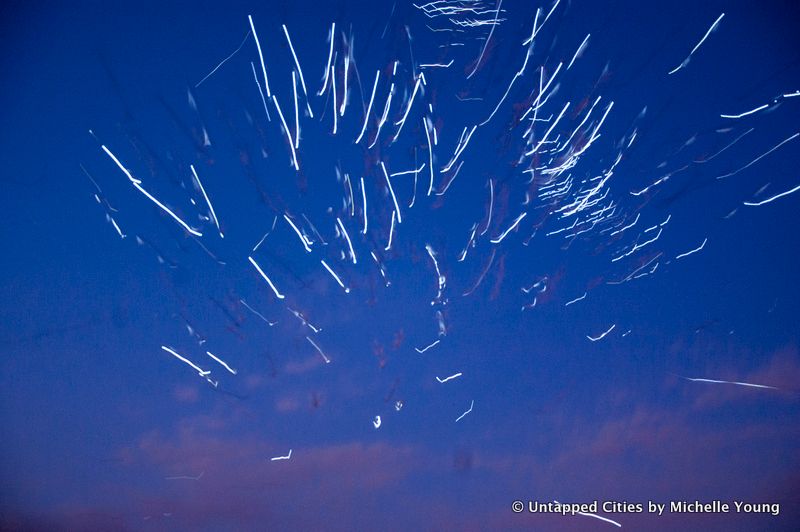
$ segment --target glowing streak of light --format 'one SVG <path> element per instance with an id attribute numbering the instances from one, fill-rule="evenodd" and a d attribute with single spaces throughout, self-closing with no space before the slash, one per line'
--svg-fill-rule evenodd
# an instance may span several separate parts
<path id="1" fill-rule="evenodd" d="M 456 419 L 455 422 L 459 422 L 462 419 L 468 414 L 471 413 L 472 410 L 474 405 L 474 400 L 472 400 L 470 406 L 468 410 L 467 410 Z"/>
<path id="2" fill-rule="evenodd" d="M 259 81 L 257 73 L 255 69 L 254 63 L 251 62 L 251 67 L 254 77 L 255 82 L 257 86 L 268 121 L 272 122 L 271 121 L 271 116 L 269 112 L 265 97 Z"/>
<path id="3" fill-rule="evenodd" d="M 263 55 L 259 40 L 254 25 L 252 16 L 248 14 L 248 18 L 254 38 L 256 43 L 263 75 L 267 97 L 272 97 L 271 92 L 269 86 L 267 74 Z"/>
<path id="4" fill-rule="evenodd" d="M 295 123 L 295 140 L 294 145 L 295 149 L 299 148 L 300 129 L 299 120 L 299 116 L 298 101 L 297 92 L 296 75 L 295 71 L 292 71 L 292 82 L 294 101 Z"/>
<path id="5" fill-rule="evenodd" d="M 588 294 L 588 292 L 585 292 L 583 295 L 570 301 L 564 304 L 566 305 L 563 306 L 568 306 L 582 300 L 586 298 Z"/>
<path id="6" fill-rule="evenodd" d="M 220 364 L 225 367 L 225 369 L 231 373 L 231 374 L 236 375 L 237 371 L 229 366 L 227 363 L 220 359 L 209 351 L 205 353 Z"/>
<path id="7" fill-rule="evenodd" d="M 253 258 L 249 255 L 248 259 L 255 268 L 268 284 L 278 299 L 283 299 L 286 297 L 282 294 L 281 294 L 270 279 Z"/>
<path id="8" fill-rule="evenodd" d="M 423 127 L 425 131 L 428 148 L 429 156 L 429 164 L 430 178 L 429 187 L 427 192 L 427 196 L 431 195 L 433 188 L 433 182 L 434 178 L 433 169 L 433 160 L 432 149 L 429 131 L 428 130 L 427 121 L 423 117 Z"/>
<path id="9" fill-rule="evenodd" d="M 362 234 L 366 235 L 368 227 L 367 204 L 366 192 L 365 188 L 364 179 L 362 176 L 360 179 L 362 195 L 363 205 L 363 218 L 364 226 L 363 224 Z"/>
<path id="10" fill-rule="evenodd" d="M 210 371 L 204 370 L 196 365 L 173 350 L 172 348 L 162 345 L 161 347 L 164 351 L 168 352 L 177 358 L 190 366 L 198 372 L 200 376 L 205 376 L 211 373 Z"/>
<path id="11" fill-rule="evenodd" d="M 274 326 L 278 322 L 271 322 L 267 319 L 260 313 L 254 309 L 249 305 L 242 299 L 239 299 L 239 302 L 243 304 L 246 308 L 259 317 L 270 326 Z"/>
<path id="12" fill-rule="evenodd" d="M 289 215 L 284 214 L 283 217 L 292 228 L 297 235 L 300 239 L 306 251 L 309 253 L 312 251 L 308 245 L 306 237 L 301 233 L 299 229 L 294 223 L 288 216 Z"/>
<path id="13" fill-rule="evenodd" d="M 757 157 L 749 163 L 735 171 L 723 175 L 717 176 L 717 180 L 729 177 L 735 175 L 744 170 L 748 168 L 760 160 L 764 157 L 770 154 L 785 144 L 794 139 L 800 136 L 800 132 L 798 132 L 793 135 L 785 139 L 772 148 L 761 155 Z"/>
<path id="14" fill-rule="evenodd" d="M 201 191 L 208 206 L 214 222 L 217 228 L 221 238 L 225 238 L 220 228 L 218 219 L 208 196 L 193 165 L 190 165 L 190 168 L 197 183 Z"/>
<path id="15" fill-rule="evenodd" d="M 274 461 L 287 460 L 291 459 L 292 451 L 292 449 L 290 449 L 287 455 L 283 456 L 278 456 L 270 458 L 270 461 Z"/>
<path id="16" fill-rule="evenodd" d="M 667 74 L 670 75 L 674 73 L 687 66 L 692 56 L 714 30 L 715 30 L 719 23 L 725 15 L 724 11 L 709 28 L 705 34 L 699 42 L 695 46 L 683 62 L 674 69 Z"/>
<path id="17" fill-rule="evenodd" d="M 700 378 L 692 378 L 680 376 L 682 378 L 686 380 L 694 382 L 698 382 L 720 384 L 728 384 L 765 389 L 771 389 L 778 390 L 779 388 L 771 386 L 742 382 L 710 379 Z"/>
<path id="18" fill-rule="evenodd" d="M 330 45 L 328 58 L 326 64 L 323 84 L 317 94 L 318 96 L 322 95 L 326 87 L 327 87 L 333 53 L 334 42 L 335 36 L 335 21 L 332 25 L 329 36 Z"/>
<path id="19" fill-rule="evenodd" d="M 400 224 L 402 223 L 402 218 L 401 213 L 397 199 L 391 183 L 391 181 L 388 173 L 382 160 L 381 162 L 381 167 L 384 174 L 387 185 L 391 195 L 397 216 L 397 223 Z"/>
<path id="20" fill-rule="evenodd" d="M 527 214 L 527 212 L 524 212 L 517 217 L 509 228 L 505 230 L 502 234 L 495 238 L 490 240 L 491 243 L 496 244 L 500 243 L 510 232 L 516 228 L 521 221 Z"/>
<path id="21" fill-rule="evenodd" d="M 497 24 L 497 19 L 498 19 L 502 4 L 502 0 L 499 0 L 498 5 L 496 9 L 494 22 L 491 26 L 490 31 L 484 43 L 484 45 L 472 71 L 469 75 L 467 75 L 466 79 L 470 79 L 475 73 L 479 67 L 481 63 L 484 54 L 493 34 L 493 32 Z"/>
<path id="22" fill-rule="evenodd" d="M 369 117 L 372 107 L 380 74 L 380 70 L 377 70 L 375 79 L 371 95 L 365 116 L 361 131 L 355 141 L 356 145 L 361 140 L 363 136 L 366 129 Z"/>
<path id="23" fill-rule="evenodd" d="M 729 115 L 721 114 L 720 117 L 725 118 L 732 119 L 736 119 L 744 117 L 750 115 L 767 108 L 770 105 L 764 104 L 760 106 L 748 111 L 743 112 L 739 114 L 733 115 Z"/>
<path id="24" fill-rule="evenodd" d="M 238 48 L 228 56 L 224 59 L 210 72 L 201 80 L 193 88 L 197 88 L 212 75 L 226 62 L 239 52 L 252 32 L 248 31 Z"/>
<path id="25" fill-rule="evenodd" d="M 308 95 L 306 85 L 304 79 L 303 73 L 301 68 L 296 54 L 291 41 L 286 25 L 282 25 L 283 30 L 290 48 L 299 76 L 304 94 L 306 98 L 306 104 L 309 115 L 312 119 L 314 116 L 308 101 Z"/>
<path id="26" fill-rule="evenodd" d="M 293 165 L 296 171 L 299 171 L 299 166 L 297 161 L 295 149 L 294 144 L 291 137 L 290 131 L 286 122 L 283 114 L 280 107 L 277 99 L 275 95 L 272 95 L 273 102 L 278 112 L 284 130 L 286 134 L 287 139 L 291 152 L 292 157 Z"/>
<path id="27" fill-rule="evenodd" d="M 789 190 L 781 193 L 767 199 L 763 200 L 759 202 L 743 202 L 744 205 L 751 206 L 760 206 L 771 202 L 775 200 L 793 193 L 800 190 L 800 185 L 799 185 Z"/>
<path id="28" fill-rule="evenodd" d="M 384 249 L 385 251 L 389 251 L 391 249 L 394 231 L 395 229 L 395 222 L 396 218 L 395 211 L 392 211 L 392 216 L 390 226 L 389 237 L 387 245 Z"/>
<path id="29" fill-rule="evenodd" d="M 321 349 L 310 337 L 306 336 L 307 341 L 315 348 L 322 357 L 326 364 L 330 363 L 330 360 Z"/>
<path id="30" fill-rule="evenodd" d="M 492 216 L 493 205 L 494 199 L 494 189 L 493 180 L 491 179 L 489 180 L 490 188 L 490 201 L 489 208 L 486 225 L 481 233 L 481 237 L 488 231 L 490 224 Z"/>
<path id="31" fill-rule="evenodd" d="M 337 217 L 337 222 L 348 244 L 350 254 L 353 264 L 357 264 L 357 260 L 356 255 L 354 251 L 353 246 L 348 233 L 346 229 L 341 221 L 339 217 Z"/>
<path id="32" fill-rule="evenodd" d="M 392 142 L 396 141 L 403 127 L 407 117 L 410 111 L 421 82 L 421 76 L 416 78 L 417 79 L 411 96 L 403 116 L 395 125 L 399 126 L 397 131 L 392 141 Z"/>
<path id="33" fill-rule="evenodd" d="M 320 262 L 335 280 L 339 285 L 340 287 L 344 289 L 345 293 L 349 293 L 350 289 L 344 285 L 339 277 L 323 259 Z"/>
<path id="34" fill-rule="evenodd" d="M 592 337 L 588 335 L 586 336 L 590 341 L 594 342 L 598 341 L 602 339 L 607 335 L 615 328 L 616 324 L 613 324 L 610 328 L 598 336 L 596 337 Z"/>
<path id="35" fill-rule="evenodd" d="M 424 353 L 433 347 L 439 344 L 441 340 L 438 339 L 434 341 L 434 342 L 427 346 L 422 349 L 417 348 L 415 347 L 416 351 L 421 354 Z"/>
<path id="36" fill-rule="evenodd" d="M 140 185 L 141 181 L 133 177 L 114 155 L 105 145 L 101 145 L 101 147 L 112 159 L 117 165 L 126 175 L 132 183 L 134 187 L 174 219 L 191 234 L 196 236 L 201 237 L 202 233 L 192 228 L 173 212 L 149 193 Z"/>
<path id="37" fill-rule="evenodd" d="M 336 91 L 335 72 L 335 68 L 332 64 L 331 69 L 331 81 L 333 97 L 332 99 L 333 107 L 333 117 L 334 121 L 333 130 L 332 134 L 336 135 L 338 127 L 338 116 L 336 106 L 337 100 Z"/>
<path id="38" fill-rule="evenodd" d="M 707 238 L 705 238 L 701 245 L 698 247 L 694 249 L 687 252 L 681 254 L 675 257 L 676 260 L 690 255 L 698 252 L 702 250 L 707 242 Z"/>
<path id="39" fill-rule="evenodd" d="M 586 512 L 582 512 L 578 511 L 577 514 L 584 516 L 592 517 L 614 525 L 621 528 L 622 526 L 621 524 L 608 518 L 603 517 L 593 513 Z M 558 502 L 560 501 L 555 500 L 553 501 L 557 504 L 562 504 Z"/>
<path id="40" fill-rule="evenodd" d="M 427 163 L 423 163 L 418 169 L 409 170 L 391 173 L 389 177 L 394 177 L 403 175 L 414 174 L 416 175 L 424 169 Z"/>
<path id="41" fill-rule="evenodd" d="M 579 58 L 584 50 L 587 44 L 591 34 L 587 34 L 585 38 L 581 44 L 576 51 L 568 65 L 567 69 L 568 71 L 578 57 Z"/>

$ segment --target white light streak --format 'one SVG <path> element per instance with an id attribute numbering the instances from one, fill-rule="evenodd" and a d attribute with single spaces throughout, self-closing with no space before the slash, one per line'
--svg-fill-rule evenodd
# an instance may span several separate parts
<path id="1" fill-rule="evenodd" d="M 224 367 L 228 371 L 232 374 L 234 375 L 238 374 L 236 370 L 231 368 L 227 363 L 220 359 L 209 351 L 205 352 L 209 356 Z"/>
<path id="2" fill-rule="evenodd" d="M 450 59 L 452 60 L 449 63 L 445 64 L 438 63 L 426 64 L 419 64 L 420 68 L 447 68 L 451 66 L 453 64 L 454 60 Z"/>
<path id="3" fill-rule="evenodd" d="M 491 39 L 494 30 L 497 25 L 497 20 L 502 4 L 502 0 L 499 0 L 498 5 L 496 9 L 494 23 L 491 24 L 491 28 L 489 33 L 484 43 L 484 45 L 472 71 L 469 75 L 467 75 L 466 79 L 470 79 L 475 73 L 479 67 L 489 42 Z"/>
<path id="4" fill-rule="evenodd" d="M 261 87 L 255 67 L 253 62 L 251 62 L 251 67 L 258 90 L 260 95 L 267 119 L 271 122 L 271 118 L 263 91 Z"/>
<path id="5" fill-rule="evenodd" d="M 468 249 L 472 243 L 477 229 L 477 223 L 474 223 L 471 230 L 471 234 L 467 243 L 460 256 L 457 260 L 459 262 L 463 262 L 467 255 Z"/>
<path id="6" fill-rule="evenodd" d="M 426 351 L 439 344 L 441 340 L 438 339 L 434 341 L 434 342 L 427 346 L 422 349 L 417 348 L 415 347 L 416 351 L 421 354 L 426 352 Z"/>
<path id="7" fill-rule="evenodd" d="M 285 296 L 281 294 L 270 279 L 266 274 L 251 256 L 249 256 L 248 259 L 251 263 L 261 275 L 268 284 L 276 296 L 280 299 L 284 299 Z"/>
<path id="8" fill-rule="evenodd" d="M 595 518 L 609 523 L 621 528 L 622 526 L 621 524 L 608 518 L 603 517 L 593 513 L 583 512 L 578 511 L 576 513 L 583 516 L 587 516 Z M 553 501 L 557 504 L 561 504 L 559 501 L 555 500 Z"/>
<path id="9" fill-rule="evenodd" d="M 348 75 L 350 60 L 350 56 L 349 54 L 344 57 L 343 89 L 343 93 L 342 100 L 339 110 L 339 115 L 343 118 L 346 107 L 348 100 Z"/>
<path id="10" fill-rule="evenodd" d="M 397 223 L 401 225 L 402 221 L 401 212 L 399 206 L 395 193 L 392 186 L 390 178 L 382 160 L 380 164 L 386 180 L 393 202 L 397 216 Z"/>
<path id="11" fill-rule="evenodd" d="M 290 131 L 284 117 L 275 95 L 272 95 L 273 102 L 277 110 L 285 132 L 291 152 L 292 157 L 293 165 L 296 171 L 300 171 L 299 170 L 294 144 L 292 140 Z"/>
<path id="12" fill-rule="evenodd" d="M 610 328 L 598 336 L 596 337 L 586 336 L 590 341 L 594 342 L 598 341 L 602 339 L 607 335 L 615 328 L 616 324 L 613 324 Z"/>
<path id="13" fill-rule="evenodd" d="M 399 126 L 397 131 L 392 141 L 392 142 L 396 141 L 402 129 L 408 115 L 410 111 L 415 97 L 418 91 L 422 78 L 421 76 L 418 76 L 413 91 L 403 116 L 395 125 Z"/>
<path id="14" fill-rule="evenodd" d="M 284 214 L 283 217 L 292 228 L 297 235 L 300 239 L 306 251 L 310 253 L 312 251 L 308 245 L 306 237 L 301 233 L 299 229 L 294 223 L 288 216 L 289 215 Z"/>
<path id="15" fill-rule="evenodd" d="M 336 105 L 337 103 L 336 89 L 335 74 L 335 66 L 331 65 L 331 82 L 333 97 L 332 96 L 333 110 L 333 116 L 334 122 L 332 134 L 336 135 L 338 127 L 338 117 Z"/>
<path id="16" fill-rule="evenodd" d="M 173 355 L 177 358 L 190 366 L 197 371 L 200 376 L 205 376 L 211 373 L 210 371 L 204 370 L 196 365 L 173 350 L 172 348 L 162 345 L 161 348 L 166 351 Z"/>
<path id="17" fill-rule="evenodd" d="M 423 118 L 423 127 L 425 131 L 429 154 L 429 163 L 430 179 L 428 191 L 427 196 L 431 195 L 433 188 L 433 182 L 434 178 L 433 171 L 433 159 L 431 142 L 427 122 L 425 118 Z"/>
<path id="18" fill-rule="evenodd" d="M 575 60 L 581 56 L 587 44 L 591 34 L 587 34 L 585 38 L 581 44 L 576 51 L 568 65 L 566 70 L 569 70 L 572 65 L 575 61 Z"/>
<path id="19" fill-rule="evenodd" d="M 364 117 L 364 121 L 360 133 L 355 141 L 356 145 L 362 138 L 365 132 L 372 107 L 380 74 L 380 70 L 377 70 L 375 79 L 372 91 L 367 110 Z"/>
<path id="20" fill-rule="evenodd" d="M 707 238 L 705 238 L 701 245 L 698 247 L 694 249 L 687 252 L 681 254 L 675 257 L 676 260 L 690 255 L 697 252 L 701 251 L 704 247 L 707 241 Z"/>
<path id="21" fill-rule="evenodd" d="M 241 43 L 237 49 L 224 59 L 210 72 L 193 87 L 198 88 L 201 84 L 217 71 L 221 66 L 239 52 L 244 45 L 247 39 L 250 35 L 250 31 L 248 31 Z"/>
<path id="22" fill-rule="evenodd" d="M 349 293 L 350 289 L 344 285 L 339 277 L 324 260 L 320 260 L 321 263 L 335 280 L 339 285 L 340 287 L 344 289 L 345 293 Z"/>
<path id="23" fill-rule="evenodd" d="M 206 192 L 195 169 L 193 165 L 190 165 L 190 168 L 197 183 L 201 191 L 208 206 L 214 222 L 217 228 L 221 238 L 225 238 L 220 228 L 218 219 L 215 213 L 214 209 Z"/>
<path id="24" fill-rule="evenodd" d="M 455 421 L 455 422 L 459 422 L 462 419 L 468 414 L 472 411 L 474 404 L 474 400 L 472 400 L 470 405 L 469 409 L 459 416 Z"/>
<path id="25" fill-rule="evenodd" d="M 100 146 L 126 175 L 132 183 L 134 187 L 174 219 L 191 234 L 196 236 L 201 237 L 202 233 L 192 228 L 173 212 L 149 193 L 140 185 L 141 181 L 133 177 L 129 172 L 105 145 Z"/>
<path id="26" fill-rule="evenodd" d="M 291 459 L 292 451 L 292 449 L 290 449 L 287 455 L 283 456 L 278 456 L 270 458 L 270 461 L 274 461 L 287 460 Z"/>
<path id="27" fill-rule="evenodd" d="M 719 176 L 715 179 L 721 179 L 729 177 L 735 175 L 751 166 L 764 157 L 775 151 L 783 145 L 792 140 L 800 136 L 800 132 L 798 132 L 793 135 L 785 139 L 769 150 L 756 158 L 746 165 L 733 172 Z"/>
<path id="28" fill-rule="evenodd" d="M 271 92 L 269 86 L 267 74 L 263 55 L 259 40 L 254 25 L 252 16 L 248 14 L 248 18 L 254 38 L 256 43 L 263 75 L 267 97 L 271 97 Z"/>
<path id="29" fill-rule="evenodd" d="M 565 302 L 565 306 L 568 306 L 582 300 L 586 298 L 588 294 L 588 292 L 585 292 L 583 295 L 570 301 L 566 303 Z"/>
<path id="30" fill-rule="evenodd" d="M 307 110 L 309 111 L 309 115 L 312 119 L 314 116 L 309 104 L 308 99 L 308 95 L 306 86 L 301 68 L 296 54 L 291 41 L 286 25 L 282 25 L 283 30 L 287 39 L 299 76 L 301 83 L 302 88 L 306 99 Z"/>
<path id="31" fill-rule="evenodd" d="M 438 285 L 438 290 L 437 299 L 438 301 L 441 297 L 446 284 L 446 277 L 442 275 L 436 258 L 436 254 L 433 249 L 429 244 L 426 244 L 425 248 L 428 253 L 434 264 L 437 275 Z"/>
<path id="32" fill-rule="evenodd" d="M 416 175 L 424 169 L 427 163 L 423 163 L 418 169 L 406 170 L 407 171 L 394 172 L 390 174 L 389 173 L 390 177 L 394 177 L 403 175 L 414 174 Z"/>
<path id="33" fill-rule="evenodd" d="M 799 185 L 789 190 L 781 193 L 767 199 L 763 200 L 759 202 L 743 202 L 744 205 L 751 206 L 760 206 L 771 202 L 775 200 L 793 193 L 800 190 L 800 185 Z"/>
<path id="34" fill-rule="evenodd" d="M 335 22 L 332 24 L 329 36 L 329 40 L 330 44 L 329 53 L 325 69 L 323 85 L 320 89 L 317 94 L 318 96 L 322 95 L 327 85 L 330 72 L 331 63 L 333 55 L 333 51 L 335 35 Z"/>
<path id="35" fill-rule="evenodd" d="M 481 233 L 481 237 L 488 231 L 490 224 L 492 216 L 494 197 L 494 189 L 493 180 L 491 179 L 489 180 L 490 190 L 490 201 L 489 208 L 486 225 Z"/>
<path id="36" fill-rule="evenodd" d="M 330 360 L 321 349 L 310 337 L 306 336 L 307 341 L 315 348 L 322 357 L 326 364 L 330 363 Z"/>
<path id="37" fill-rule="evenodd" d="M 294 102 L 295 122 L 295 138 L 294 145 L 295 149 L 299 148 L 300 129 L 299 120 L 299 116 L 298 101 L 297 92 L 296 75 L 295 71 L 292 71 L 292 82 Z"/>
<path id="38" fill-rule="evenodd" d="M 389 251 L 390 250 L 392 245 L 393 235 L 395 227 L 396 214 L 395 211 L 392 211 L 392 214 L 390 226 L 389 237 L 387 245 L 384 249 L 385 251 Z"/>
<path id="39" fill-rule="evenodd" d="M 363 225 L 362 234 L 366 235 L 368 227 L 367 205 L 367 201 L 364 180 L 363 176 L 360 179 L 362 195 L 363 205 Z"/>
<path id="40" fill-rule="evenodd" d="M 337 222 L 348 244 L 350 254 L 353 264 L 357 264 L 357 260 L 356 255 L 354 251 L 353 246 L 348 233 L 346 229 L 341 221 L 339 217 L 337 217 Z"/>
<path id="41" fill-rule="evenodd" d="M 668 73 L 669 75 L 673 74 L 681 69 L 686 67 L 689 63 L 690 59 L 695 52 L 703 43 L 707 39 L 711 32 L 715 30 L 719 23 L 722 19 L 726 13 L 723 12 L 709 28 L 705 34 L 699 42 L 695 46 L 683 62 L 674 69 Z"/>
<path id="42" fill-rule="evenodd" d="M 710 379 L 700 378 L 692 378 L 680 376 L 682 378 L 689 381 L 695 382 L 699 382 L 721 384 L 728 384 L 765 389 L 771 389 L 778 390 L 779 388 L 771 386 L 742 382 Z"/>
<path id="43" fill-rule="evenodd" d="M 502 234 L 495 238 L 490 240 L 491 243 L 496 244 L 500 243 L 510 232 L 516 228 L 521 221 L 527 214 L 527 212 L 524 212 L 517 217 L 509 228 L 505 230 Z"/>
<path id="44" fill-rule="evenodd" d="M 243 299 L 239 299 L 239 302 L 243 304 L 246 308 L 259 317 L 270 326 L 274 326 L 278 322 L 271 322 L 268 320 L 260 313 L 248 305 Z"/>
<path id="45" fill-rule="evenodd" d="M 732 119 L 736 119 L 744 117 L 755 113 L 764 109 L 768 108 L 769 106 L 768 104 L 764 104 L 760 106 L 748 111 L 743 112 L 739 114 L 733 115 L 729 115 L 721 114 L 720 117 L 725 118 Z"/>

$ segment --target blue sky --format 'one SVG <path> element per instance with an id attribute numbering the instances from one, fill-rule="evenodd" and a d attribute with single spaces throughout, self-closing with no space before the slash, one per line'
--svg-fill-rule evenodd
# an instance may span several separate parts
<path id="1" fill-rule="evenodd" d="M 5 528 L 70 530 L 411 529 L 499 530 L 616 528 L 593 517 L 513 514 L 511 501 L 737 501 L 780 504 L 780 515 L 600 514 L 628 528 L 789 531 L 798 527 L 799 361 L 796 216 L 800 193 L 776 197 L 798 186 L 798 9 L 789 2 L 563 2 L 552 4 L 474 2 L 475 11 L 440 15 L 398 2 L 76 3 L 11 3 L 3 22 L 0 148 L 3 161 L 0 238 L 6 251 L 0 266 L 0 409 L 5 433 L 0 449 L 0 518 Z M 247 15 L 257 30 L 273 99 L 258 93 L 267 88 Z M 286 25 L 309 93 L 306 99 L 282 25 Z M 164 209 L 137 190 L 108 153 L 114 156 Z M 361 142 L 357 142 L 377 73 L 376 93 Z M 295 136 L 300 125 L 296 171 L 286 134 Z M 209 373 L 205 377 L 161 347 L 168 347 Z M 284 298 L 279 298 L 247 258 L 256 262 Z M 235 376 L 206 354 L 208 350 L 237 370 Z M 330 49 L 334 73 L 324 86 Z M 377 128 L 393 85 L 384 126 Z M 203 234 L 194 238 L 175 218 Z M 293 73 L 299 98 L 295 123 Z"/>

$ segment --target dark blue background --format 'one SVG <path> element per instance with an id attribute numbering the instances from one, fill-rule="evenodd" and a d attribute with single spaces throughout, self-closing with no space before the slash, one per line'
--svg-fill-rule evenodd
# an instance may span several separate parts
<path id="1" fill-rule="evenodd" d="M 536 5 L 504 1 L 505 19 L 495 30 L 480 70 L 467 81 L 488 29 L 469 29 L 456 37 L 465 46 L 445 48 L 452 34 L 431 32 L 417 8 L 393 2 L 6 3 L 0 57 L 1 152 L 0 370 L 0 509 L 4 529 L 235 529 L 580 529 L 612 526 L 588 517 L 544 517 L 511 513 L 511 501 L 674 500 L 780 502 L 781 515 L 609 515 L 627 527 L 646 529 L 793 530 L 800 524 L 798 289 L 797 194 L 760 207 L 742 206 L 800 185 L 797 139 L 735 176 L 719 181 L 715 176 L 735 171 L 798 130 L 800 97 L 742 120 L 723 119 L 799 89 L 798 12 L 793 2 L 562 2 L 537 38 L 527 71 L 489 126 L 479 128 L 463 156 L 465 166 L 443 199 L 424 198 L 427 168 L 421 173 L 416 206 L 409 210 L 413 177 L 392 180 L 405 207 L 392 252 L 382 252 L 392 285 L 385 287 L 368 251 L 385 246 L 392 208 L 376 160 L 396 173 L 427 160 L 420 101 L 433 102 L 440 139 L 437 168 L 448 161 L 461 130 L 487 118 L 522 63 Z M 593 34 L 585 53 L 564 76 L 546 112 L 557 114 L 564 102 L 616 102 L 598 141 L 581 160 L 580 177 L 594 177 L 614 162 L 618 141 L 638 127 L 637 139 L 608 183 L 621 211 L 642 214 L 637 231 L 671 218 L 653 249 L 665 254 L 655 275 L 611 286 L 642 262 L 609 262 L 637 233 L 620 242 L 594 232 L 572 243 L 546 233 L 563 226 L 551 215 L 527 247 L 523 245 L 547 207 L 535 209 L 498 249 L 496 261 L 476 292 L 466 297 L 493 249 L 485 237 L 462 264 L 456 261 L 475 221 L 484 224 L 490 177 L 506 195 L 486 236 L 497 236 L 521 211 L 522 167 L 515 167 L 522 128 L 509 132 L 513 112 L 538 84 L 538 67 L 569 60 L 587 32 Z M 382 110 L 387 69 L 398 58 L 404 81 L 394 98 L 404 103 L 413 86 L 408 34 L 416 63 L 455 62 L 450 69 L 426 69 L 427 86 L 395 147 L 383 142 L 368 153 L 352 143 L 362 124 L 361 93 L 354 93 L 335 137 L 325 97 L 312 97 L 316 119 L 303 119 L 299 174 L 290 167 L 285 139 L 275 119 L 267 123 L 248 62 L 259 63 L 253 40 L 193 92 L 199 111 L 190 108 L 186 92 L 238 46 L 248 31 L 247 14 L 253 14 L 275 92 L 292 131 L 291 59 L 280 24 L 288 26 L 311 93 L 321 87 L 330 23 L 350 36 L 366 100 L 377 68 L 383 72 L 374 112 Z M 223 226 L 224 241 L 205 223 L 202 242 L 227 265 L 222 266 L 134 189 L 101 149 L 90 128 L 156 196 L 194 221 L 189 164 L 196 166 Z M 346 216 L 336 166 L 369 184 L 370 233 L 362 239 L 360 218 Z M 414 350 L 436 340 L 436 276 L 424 245 L 431 244 L 447 277 L 446 338 L 422 356 Z M 306 215 L 332 244 L 308 256 L 281 214 Z M 216 389 L 159 347 L 168 344 L 209 370 L 208 348 L 240 370 L 234 377 L 213 366 Z M 279 302 L 246 260 L 277 214 L 279 223 L 255 255 L 288 297 Z M 341 216 L 357 246 L 358 266 L 339 259 L 341 240 L 333 241 L 335 217 Z M 288 304 L 324 330 L 313 337 L 333 361 L 326 366 L 304 337 L 312 333 L 284 308 Z M 80 165 L 96 179 L 128 238 L 118 238 Z M 684 69 L 668 77 L 722 11 L 726 16 Z M 519 311 L 532 300 L 521 291 L 545 275 L 549 286 L 534 309 Z M 775 390 L 687 381 L 675 375 L 771 385 Z M 324 257 L 353 289 L 345 295 L 318 263 Z M 712 154 L 752 126 L 754 131 L 708 164 L 689 163 Z M 654 194 L 630 195 L 688 163 Z M 237 303 L 241 297 L 278 325 L 270 327 Z M 208 341 L 201 347 L 186 331 L 187 322 Z M 600 342 L 587 341 L 613 324 L 616 329 Z M 707 238 L 702 252 L 674 261 Z M 464 376 L 443 385 L 434 379 L 458 372 Z M 291 461 L 269 461 L 292 448 Z M 473 400 L 474 411 L 454 424 Z M 563 306 L 587 291 L 586 300 Z M 202 146 L 204 126 L 212 146 Z"/>

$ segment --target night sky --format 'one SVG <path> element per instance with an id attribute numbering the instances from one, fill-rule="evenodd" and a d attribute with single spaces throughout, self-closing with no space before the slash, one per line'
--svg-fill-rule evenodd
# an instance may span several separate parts
<path id="1" fill-rule="evenodd" d="M 381 530 L 800 530 L 800 241 L 800 11 L 794 1 L 635 2 L 408 1 L 332 2 L 266 0 L 259 2 L 9 2 L 0 19 L 0 159 L 2 163 L 0 294 L 0 528 L 14 530 Z M 643 512 L 531 513 L 527 503 L 642 503 Z M 672 502 L 728 503 L 728 513 L 671 512 Z M 647 512 L 648 501 L 668 505 L 662 516 Z"/>

